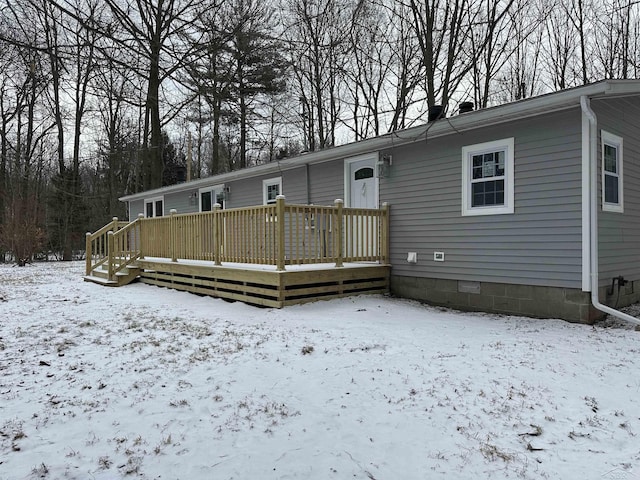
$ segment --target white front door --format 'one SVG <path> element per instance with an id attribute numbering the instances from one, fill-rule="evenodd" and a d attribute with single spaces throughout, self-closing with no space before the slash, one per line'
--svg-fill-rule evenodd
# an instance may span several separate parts
<path id="1" fill-rule="evenodd" d="M 378 208 L 377 188 L 375 172 L 376 162 L 376 158 L 370 158 L 349 162 L 349 169 L 350 187 L 349 196 L 349 207 L 356 208 Z"/>
<path id="2" fill-rule="evenodd" d="M 348 177 L 346 197 L 348 201 L 347 206 L 351 208 L 378 209 L 378 181 L 376 174 L 377 155 L 372 156 L 364 156 L 346 160 L 345 171 Z M 345 257 L 354 261 L 363 260 L 376 255 L 378 244 L 377 234 L 378 230 L 378 220 L 368 215 L 354 212 L 346 216 L 343 229 L 345 233 Z"/>

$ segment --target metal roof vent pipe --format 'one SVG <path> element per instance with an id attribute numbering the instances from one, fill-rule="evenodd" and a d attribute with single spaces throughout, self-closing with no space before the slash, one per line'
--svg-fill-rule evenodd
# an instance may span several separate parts
<path id="1" fill-rule="evenodd" d="M 459 105 L 459 114 L 461 114 L 468 113 L 473 111 L 475 107 L 475 103 L 468 101 L 464 101 L 466 102 L 461 102 Z"/>
<path id="2" fill-rule="evenodd" d="M 428 121 L 431 122 L 437 120 L 441 118 L 444 118 L 444 110 L 442 105 L 432 105 L 428 107 Z"/>

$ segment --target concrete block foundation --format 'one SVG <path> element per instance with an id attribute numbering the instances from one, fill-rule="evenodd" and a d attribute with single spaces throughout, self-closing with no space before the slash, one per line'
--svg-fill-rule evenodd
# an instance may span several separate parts
<path id="1" fill-rule="evenodd" d="M 397 296 L 423 301 L 430 304 L 449 307 L 465 311 L 482 311 L 503 314 L 520 315 L 541 318 L 558 318 L 573 322 L 591 324 L 605 315 L 591 306 L 591 296 L 589 292 L 584 292 L 580 289 L 524 285 L 449 280 L 391 275 L 390 284 L 391 293 Z M 599 292 L 600 302 L 617 309 L 640 301 L 640 281 L 634 281 L 608 295 L 607 287 L 601 287 Z"/>

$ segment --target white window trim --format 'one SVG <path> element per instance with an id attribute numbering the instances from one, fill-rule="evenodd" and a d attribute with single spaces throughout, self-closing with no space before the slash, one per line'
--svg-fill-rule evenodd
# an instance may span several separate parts
<path id="1" fill-rule="evenodd" d="M 198 204 L 198 211 L 202 213 L 202 203 L 201 199 L 203 194 L 201 193 L 212 192 L 212 209 L 215 202 L 215 193 L 224 193 L 225 184 L 219 184 L 208 187 L 203 187 L 199 189 L 197 202 Z"/>
<path id="2" fill-rule="evenodd" d="M 496 215 L 499 214 L 514 214 L 514 137 L 462 147 L 462 216 Z M 471 207 L 471 181 L 472 177 L 471 172 L 472 164 L 471 160 L 474 155 L 498 151 L 505 150 L 505 182 L 504 205 L 494 206 Z"/>
<path id="3" fill-rule="evenodd" d="M 603 211 L 622 213 L 624 212 L 624 206 L 623 169 L 623 138 L 601 129 L 601 186 L 602 208 Z M 605 173 L 604 150 L 605 145 L 613 146 L 617 149 L 618 155 L 617 176 L 618 174 L 618 203 L 609 203 L 605 202 Z"/>
<path id="4" fill-rule="evenodd" d="M 153 207 L 154 217 L 160 216 L 164 216 L 165 205 L 164 196 L 159 196 L 157 197 L 149 198 L 145 198 L 144 201 L 144 214 L 146 218 L 147 216 L 147 204 L 152 203 Z M 161 200 L 163 203 L 163 211 L 161 215 L 157 215 L 156 208 L 156 202 Z"/>
<path id="5" fill-rule="evenodd" d="M 279 187 L 279 195 L 283 195 L 282 177 L 276 177 L 272 178 L 263 180 L 263 205 L 268 205 L 267 201 L 268 199 L 267 193 L 268 191 L 268 187 L 277 184 Z M 273 204 L 274 202 L 270 203 Z"/>

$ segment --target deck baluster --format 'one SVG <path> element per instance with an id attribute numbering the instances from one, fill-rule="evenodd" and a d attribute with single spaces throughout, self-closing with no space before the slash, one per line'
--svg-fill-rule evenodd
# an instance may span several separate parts
<path id="1" fill-rule="evenodd" d="M 221 206 L 219 203 L 215 203 L 213 207 L 213 244 L 212 246 L 215 265 L 220 266 L 221 264 L 221 242 L 222 244 L 221 225 L 222 219 L 220 214 Z"/>
<path id="2" fill-rule="evenodd" d="M 115 246 L 114 241 L 114 232 L 110 230 L 107 234 L 107 239 L 108 261 L 107 259 L 108 265 L 108 279 L 113 281 L 114 269 L 114 250 Z"/>
<path id="3" fill-rule="evenodd" d="M 285 271 L 285 199 L 285 195 L 278 195 L 276 198 L 276 218 L 277 226 L 276 224 L 277 232 L 276 236 L 277 246 L 277 271 Z"/>
<path id="4" fill-rule="evenodd" d="M 335 232 L 336 240 L 335 238 L 336 252 L 336 267 L 343 267 L 343 203 L 344 203 L 342 199 L 337 199 L 334 201 L 335 209 Z"/>
<path id="5" fill-rule="evenodd" d="M 177 209 L 170 209 L 170 246 L 172 258 L 172 262 L 177 262 L 177 256 L 176 249 L 177 251 L 176 238 L 177 234 L 176 219 L 175 215 L 177 214 Z"/>
<path id="6" fill-rule="evenodd" d="M 142 221 L 145 217 L 144 218 L 144 214 L 140 213 L 139 215 L 138 213 L 138 225 L 135 232 L 136 237 L 135 238 L 136 243 L 138 247 L 139 252 L 139 256 L 140 260 L 145 258 L 143 247 L 142 238 Z"/>
<path id="7" fill-rule="evenodd" d="M 389 203 L 385 202 L 382 206 L 383 211 L 382 212 L 381 222 L 382 224 L 379 229 L 379 233 L 381 237 L 380 248 L 380 264 L 386 264 L 390 263 L 389 238 L 390 233 L 389 229 L 390 225 L 390 212 L 389 214 L 390 207 Z"/>
<path id="8" fill-rule="evenodd" d="M 92 249 L 91 232 L 87 232 L 86 235 L 85 249 L 86 265 L 85 272 L 86 270 L 86 275 L 90 275 L 92 267 Z"/>

